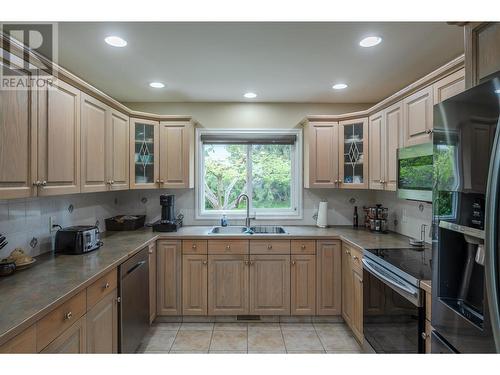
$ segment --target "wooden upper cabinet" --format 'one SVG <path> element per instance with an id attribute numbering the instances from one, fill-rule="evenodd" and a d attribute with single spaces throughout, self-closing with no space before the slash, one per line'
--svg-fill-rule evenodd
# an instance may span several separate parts
<path id="1" fill-rule="evenodd" d="M 130 138 L 129 134 L 130 130 L 129 121 L 129 117 L 118 111 L 109 108 L 108 112 L 106 157 L 107 163 L 107 178 L 110 190 L 124 190 L 129 189 L 129 183 L 130 169 L 129 165 L 130 159 L 129 155 L 130 149 Z"/>
<path id="2" fill-rule="evenodd" d="M 290 277 L 291 283 L 291 315 L 315 315 L 316 309 L 316 255 L 292 255 L 291 258 Z"/>
<path id="3" fill-rule="evenodd" d="M 81 97 L 81 192 L 93 192 L 106 191 L 108 186 L 108 181 L 106 167 L 106 142 L 109 135 L 106 131 L 108 116 L 108 108 L 105 104 L 94 98 L 82 92 Z"/>
<path id="4" fill-rule="evenodd" d="M 432 141 L 433 115 L 433 89 L 431 85 L 407 97 L 403 101 L 403 116 L 404 138 L 404 145 L 405 147 Z"/>
<path id="5" fill-rule="evenodd" d="M 290 255 L 250 255 L 250 315 L 290 315 Z"/>
<path id="6" fill-rule="evenodd" d="M 181 291 L 181 278 L 182 256 L 181 241 L 161 240 L 157 242 L 157 315 L 181 315 L 182 311 Z"/>
<path id="7" fill-rule="evenodd" d="M 48 81 L 46 89 L 38 91 L 38 179 L 42 184 L 39 189 L 38 194 L 42 196 L 67 194 L 80 192 L 80 91 L 72 86 L 59 80 L 52 83 Z"/>
<path id="8" fill-rule="evenodd" d="M 189 188 L 194 187 L 194 180 L 193 176 L 194 168 L 194 150 L 193 146 L 194 140 L 194 128 L 192 124 L 188 122 L 175 122 L 165 121 L 160 123 L 160 188 Z"/>
<path id="9" fill-rule="evenodd" d="M 305 157 L 304 161 L 305 177 L 304 179 L 306 188 L 336 188 L 339 180 L 339 176 L 338 141 L 338 122 L 319 122 L 317 123 L 309 123 L 306 128 L 305 135 Z"/>
<path id="10" fill-rule="evenodd" d="M 37 140 L 37 115 L 36 110 L 37 90 L 0 90 L 0 199 L 20 198 L 29 197 L 38 193 L 34 184 L 37 177 L 36 154 Z M 20 69 L 9 68 L 0 61 L 0 69 L 4 69 L 7 74 L 17 75 L 27 79 L 32 78 L 31 74 Z"/>
<path id="11" fill-rule="evenodd" d="M 249 286 L 249 264 L 248 255 L 238 254 L 233 255 L 208 255 L 208 315 L 239 315 L 248 314 L 249 310 Z"/>
<path id="12" fill-rule="evenodd" d="M 117 292 L 116 287 L 113 292 L 107 295 L 96 304 L 91 310 L 87 312 L 86 319 L 86 339 L 87 353 L 100 354 L 109 354 L 118 352 L 118 315 Z"/>
<path id="13" fill-rule="evenodd" d="M 159 170 L 160 162 L 159 143 L 159 122 L 144 119 L 130 118 L 130 189 L 151 189 L 160 187 Z"/>
<path id="14" fill-rule="evenodd" d="M 383 130 L 384 112 L 381 111 L 369 117 L 369 145 L 370 143 L 369 152 L 369 188 L 375 190 L 383 190 L 384 186 L 383 182 L 385 167 L 384 168 L 386 148 L 384 150 L 383 139 L 384 139 Z"/>
<path id="15" fill-rule="evenodd" d="M 500 22 L 470 22 L 464 26 L 465 36 L 465 70 L 466 88 L 470 88 L 487 79 L 500 70 Z"/>
<path id="16" fill-rule="evenodd" d="M 342 271 L 341 264 L 341 242 L 337 240 L 330 241 L 317 241 L 316 270 L 316 300 L 317 304 L 316 315 L 340 315 L 342 310 L 341 285 L 342 281 L 341 276 Z"/>
<path id="17" fill-rule="evenodd" d="M 439 103 L 447 99 L 464 91 L 465 89 L 465 69 L 461 69 L 445 77 L 433 84 L 433 97 L 434 105 Z"/>
<path id="18" fill-rule="evenodd" d="M 384 190 L 397 191 L 397 158 L 398 148 L 402 147 L 403 137 L 403 124 L 402 101 L 395 104 L 384 110 L 383 133 L 383 149 L 382 156 L 384 160 Z"/>
<path id="19" fill-rule="evenodd" d="M 207 315 L 208 301 L 207 297 L 208 289 L 208 255 L 183 255 L 182 286 L 182 299 L 183 303 L 182 312 L 183 315 Z"/>
<path id="20" fill-rule="evenodd" d="M 338 142 L 339 160 L 339 187 L 352 189 L 354 188 L 367 189 L 369 185 L 368 167 L 369 161 L 369 141 L 368 118 L 355 119 L 339 122 L 338 132 L 339 144 Z"/>

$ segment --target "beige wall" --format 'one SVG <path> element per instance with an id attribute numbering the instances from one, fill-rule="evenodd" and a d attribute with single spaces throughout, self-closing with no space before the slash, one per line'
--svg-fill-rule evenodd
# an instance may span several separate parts
<path id="1" fill-rule="evenodd" d="M 179 103 L 157 102 L 137 102 L 124 104 L 134 110 L 166 115 L 190 115 L 204 127 L 209 128 L 294 128 L 306 115 L 331 115 L 351 112 L 368 108 L 372 104 L 334 104 L 292 103 L 216 103 L 209 102 L 205 103 Z"/>

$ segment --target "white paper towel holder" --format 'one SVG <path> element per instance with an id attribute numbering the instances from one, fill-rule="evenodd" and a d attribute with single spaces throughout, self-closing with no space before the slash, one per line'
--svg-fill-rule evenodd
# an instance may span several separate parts
<path id="1" fill-rule="evenodd" d="M 321 228 L 326 228 L 328 227 L 327 218 L 328 220 L 327 214 L 328 216 L 328 202 L 326 201 L 321 201 L 319 204 L 317 218 L 316 225 Z"/>

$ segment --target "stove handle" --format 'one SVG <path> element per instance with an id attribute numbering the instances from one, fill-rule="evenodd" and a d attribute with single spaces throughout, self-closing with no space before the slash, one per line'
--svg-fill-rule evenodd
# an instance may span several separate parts
<path id="1" fill-rule="evenodd" d="M 404 284 L 396 282 L 398 281 L 394 279 L 392 279 L 381 273 L 370 264 L 369 261 L 364 258 L 363 257 L 362 261 L 365 267 L 366 268 L 373 274 L 382 280 L 395 287 L 396 288 L 401 290 L 413 296 L 414 297 L 418 297 L 418 293 L 415 290 L 405 286 Z"/>

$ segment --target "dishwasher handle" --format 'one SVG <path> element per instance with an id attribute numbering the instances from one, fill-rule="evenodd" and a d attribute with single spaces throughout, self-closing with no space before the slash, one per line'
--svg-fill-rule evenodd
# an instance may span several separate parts
<path id="1" fill-rule="evenodd" d="M 128 275 L 133 272 L 138 268 L 144 265 L 147 262 L 144 260 L 136 263 L 136 264 L 126 271 L 126 275 Z"/>

